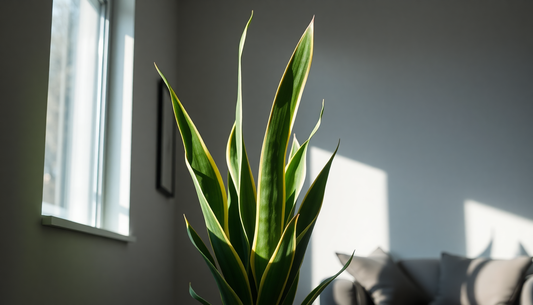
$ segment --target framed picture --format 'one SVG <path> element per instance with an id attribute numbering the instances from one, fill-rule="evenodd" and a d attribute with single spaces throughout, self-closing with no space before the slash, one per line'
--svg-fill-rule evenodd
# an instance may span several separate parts
<path id="1" fill-rule="evenodd" d="M 162 79 L 159 81 L 158 88 L 158 124 L 157 147 L 157 163 L 156 186 L 158 191 L 159 191 L 167 197 L 173 197 L 175 192 L 175 149 L 176 143 L 175 139 L 177 126 L 169 93 L 167 88 Z"/>

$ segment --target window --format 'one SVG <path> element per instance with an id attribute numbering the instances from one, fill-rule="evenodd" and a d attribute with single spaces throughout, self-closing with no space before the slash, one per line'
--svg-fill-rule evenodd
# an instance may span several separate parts
<path id="1" fill-rule="evenodd" d="M 112 1 L 98 0 L 53 0 L 48 95 L 42 213 L 92 227 L 99 228 L 129 236 L 129 211 L 132 89 L 133 73 L 133 1 L 121 0 Z M 114 38 L 109 40 L 111 31 Z"/>

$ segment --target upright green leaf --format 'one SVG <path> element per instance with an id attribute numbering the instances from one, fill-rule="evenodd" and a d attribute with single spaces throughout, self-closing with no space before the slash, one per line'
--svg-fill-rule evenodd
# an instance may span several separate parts
<path id="1" fill-rule="evenodd" d="M 324 102 L 323 100 L 319 119 L 307 140 L 299 147 L 290 160 L 285 173 L 286 197 L 286 210 L 291 212 L 285 214 L 285 224 L 292 218 L 295 205 L 305 181 L 306 171 L 306 162 L 307 150 L 309 142 L 320 126 L 324 108 Z"/>
<path id="2" fill-rule="evenodd" d="M 247 238 L 243 228 L 242 222 L 240 216 L 238 195 L 235 186 L 232 176 L 228 172 L 228 191 L 229 225 L 229 238 L 231 243 L 235 249 L 244 265 L 248 271 L 249 261 L 250 245 Z"/>
<path id="3" fill-rule="evenodd" d="M 321 209 L 324 197 L 327 181 L 333 160 L 338 150 L 339 142 L 334 152 L 309 189 L 300 206 L 298 213 L 300 216 L 300 220 L 297 227 L 297 235 L 301 234 L 308 226 L 315 222 Z"/>
<path id="4" fill-rule="evenodd" d="M 186 164 L 194 184 L 203 214 L 212 248 L 214 252 L 222 272 L 231 286 L 239 296 L 243 302 L 248 304 L 252 298 L 246 270 L 240 258 L 228 239 L 228 210 L 226 193 L 218 169 L 193 123 L 173 90 L 161 72 L 158 70 L 161 76 L 167 85 L 171 95 L 175 116 L 183 141 L 185 150 Z"/>
<path id="5" fill-rule="evenodd" d="M 221 270 L 225 278 L 244 304 L 251 304 L 252 296 L 246 269 L 243 264 L 238 254 L 229 240 L 222 227 L 206 203 L 205 197 L 200 193 L 198 193 L 201 205 L 205 210 L 204 217 L 211 245 L 216 257 Z M 197 180 L 193 178 L 193 183 L 198 184 Z"/>
<path id="6" fill-rule="evenodd" d="M 266 268 L 260 283 L 258 294 L 257 305 L 269 305 L 278 304 L 281 299 L 283 291 L 286 285 L 293 261 L 296 247 L 296 227 L 298 220 L 298 215 L 291 220 L 291 221 L 287 226 Z"/>
<path id="7" fill-rule="evenodd" d="M 294 156 L 299 148 L 301 147 L 296 137 L 296 135 L 294 135 L 293 140 L 291 147 L 291 149 L 289 153 L 289 164 L 290 162 L 290 161 Z"/>
<path id="8" fill-rule="evenodd" d="M 256 226 L 252 251 L 251 263 L 256 280 L 262 278 L 263 273 L 280 239 L 284 227 L 285 215 L 285 161 L 289 139 L 311 64 L 313 51 L 313 20 L 301 38 L 289 62 L 280 82 L 273 104 L 264 138 L 259 167 L 258 184 L 258 210 L 256 220 Z"/>
<path id="9" fill-rule="evenodd" d="M 241 66 L 242 56 L 247 30 L 253 16 L 253 11 L 252 15 L 246 25 L 242 34 L 239 46 L 238 63 L 238 83 L 236 113 L 236 118 L 234 126 L 230 134 L 227 147 L 227 162 L 230 175 L 236 194 L 235 201 L 238 214 L 230 214 L 234 229 L 232 234 L 236 234 L 240 236 L 230 236 L 233 241 L 234 238 L 241 240 L 245 239 L 245 242 L 241 241 L 241 244 L 248 245 L 246 249 L 240 253 L 242 260 L 248 271 L 249 262 L 250 246 L 253 241 L 253 236 L 255 229 L 256 205 L 256 190 L 245 147 L 242 129 L 242 77 Z"/>
<path id="10" fill-rule="evenodd" d="M 297 276 L 305 255 L 306 250 L 315 224 L 323 202 L 327 180 L 332 163 L 338 149 L 338 145 L 336 149 L 309 189 L 300 206 L 298 213 L 300 216 L 297 226 L 297 243 L 294 261 L 289 277 L 289 282 L 292 282 Z M 286 290 L 284 294 L 288 293 Z"/>
<path id="11" fill-rule="evenodd" d="M 167 86 L 170 93 L 176 120 L 183 142 L 185 153 L 186 164 L 190 167 L 190 173 L 192 178 L 199 182 L 195 185 L 198 193 L 202 193 L 206 200 L 210 208 L 227 233 L 228 220 L 227 211 L 227 199 L 222 179 L 219 171 L 213 159 L 194 124 L 182 105 L 177 96 L 160 70 L 155 66 L 157 70 Z"/>
<path id="12" fill-rule="evenodd" d="M 190 225 L 186 218 L 185 218 L 187 230 L 190 239 L 193 244 L 198 250 L 201 254 L 208 266 L 210 270 L 214 277 L 220 292 L 222 299 L 224 305 L 243 305 L 243 304 L 235 292 L 226 281 L 219 272 L 214 264 L 213 258 L 211 256 L 205 245 L 199 236 L 196 232 Z M 192 293 L 191 294 L 192 297 L 198 300 Z M 192 289 L 190 287 L 190 292 Z"/>
<path id="13" fill-rule="evenodd" d="M 280 304 L 283 305 L 292 305 L 294 301 L 296 294 L 298 284 L 299 280 L 299 271 L 295 278 L 292 283 L 292 284 L 288 282 L 286 286 L 285 290 L 287 293 L 283 295 L 282 300 Z"/>

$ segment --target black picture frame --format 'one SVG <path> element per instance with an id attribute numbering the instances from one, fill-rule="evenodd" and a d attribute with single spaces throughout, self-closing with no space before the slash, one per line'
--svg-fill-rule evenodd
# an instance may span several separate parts
<path id="1" fill-rule="evenodd" d="M 170 97 L 166 86 L 162 79 L 158 84 L 158 104 L 157 137 L 157 162 L 156 185 L 157 190 L 165 196 L 171 199 L 175 194 L 175 169 L 176 131 L 177 127 Z"/>

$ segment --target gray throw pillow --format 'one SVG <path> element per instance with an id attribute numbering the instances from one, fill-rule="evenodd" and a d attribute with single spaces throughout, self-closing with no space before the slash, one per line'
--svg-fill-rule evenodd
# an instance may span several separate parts
<path id="1" fill-rule="evenodd" d="M 525 273 L 531 263 L 531 257 L 520 257 L 509 260 L 493 260 L 486 258 L 481 258 L 471 259 L 446 253 L 442 253 L 441 258 L 441 266 L 438 292 L 436 298 L 430 305 L 503 305 L 512 304 L 516 298 L 523 282 Z"/>
<path id="2" fill-rule="evenodd" d="M 365 289 L 370 295 L 375 305 L 409 305 L 428 304 L 430 300 L 428 296 L 408 278 L 392 260 L 389 255 L 379 248 L 367 257 L 359 257 L 355 255 L 347 270 Z M 338 258 L 343 265 L 347 262 L 350 257 L 349 255 L 341 254 L 337 253 Z"/>

